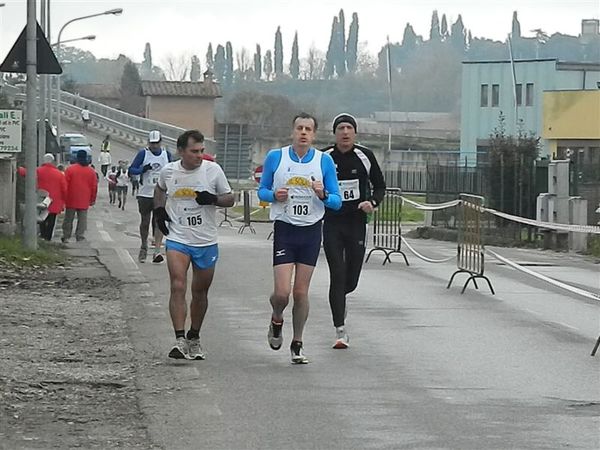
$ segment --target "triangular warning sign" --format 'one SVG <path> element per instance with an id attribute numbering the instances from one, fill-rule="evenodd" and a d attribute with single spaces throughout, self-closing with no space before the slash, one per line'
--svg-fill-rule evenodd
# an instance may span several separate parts
<path id="1" fill-rule="evenodd" d="M 62 68 L 59 63 L 39 24 L 36 22 L 37 30 L 37 74 L 62 74 Z M 0 71 L 4 72 L 19 73 L 26 73 L 26 27 L 25 27 L 8 54 L 4 61 L 0 66 Z"/>

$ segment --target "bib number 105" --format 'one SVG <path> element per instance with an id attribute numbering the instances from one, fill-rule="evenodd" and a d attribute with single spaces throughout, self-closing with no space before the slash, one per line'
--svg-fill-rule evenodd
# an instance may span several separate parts
<path id="1" fill-rule="evenodd" d="M 293 214 L 296 216 L 307 216 L 309 213 L 309 209 L 308 205 L 304 204 L 302 205 L 293 205 Z"/>
<path id="2" fill-rule="evenodd" d="M 187 216 L 187 225 L 190 226 L 197 226 L 202 224 L 202 218 L 200 214 L 199 215 L 193 216 Z"/>

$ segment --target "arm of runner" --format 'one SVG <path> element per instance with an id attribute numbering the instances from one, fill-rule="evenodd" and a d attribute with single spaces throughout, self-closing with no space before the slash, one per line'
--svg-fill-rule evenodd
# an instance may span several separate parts
<path id="1" fill-rule="evenodd" d="M 216 165 L 217 174 L 216 181 L 216 191 L 217 197 L 216 206 L 223 207 L 229 207 L 233 206 L 235 201 L 233 193 L 226 177 L 224 173 L 222 168 L 218 165 Z"/>
<path id="2" fill-rule="evenodd" d="M 338 210 L 342 207 L 342 202 L 339 190 L 339 186 L 334 162 L 332 158 L 329 154 L 323 154 L 321 160 L 321 167 L 323 175 L 323 182 L 325 189 L 326 197 L 323 201 L 325 206 L 333 210 Z"/>
<path id="3" fill-rule="evenodd" d="M 281 159 L 281 150 L 277 149 L 275 150 L 271 150 L 267 155 L 264 162 L 260 185 L 258 192 L 258 196 L 260 200 L 272 203 L 276 201 L 275 194 L 272 188 L 273 188 L 274 174 L 280 163 Z"/>
<path id="4" fill-rule="evenodd" d="M 167 195 L 166 194 L 166 175 L 165 170 L 161 170 L 157 183 L 154 190 L 154 209 L 166 206 Z"/>
<path id="5" fill-rule="evenodd" d="M 368 155 L 371 165 L 369 176 L 369 179 L 373 187 L 371 197 L 367 200 L 369 200 L 375 205 L 373 206 L 378 206 L 382 201 L 385 195 L 386 185 L 384 177 L 380 167 L 377 160 L 371 151 Z"/>
<path id="6" fill-rule="evenodd" d="M 143 169 L 142 165 L 145 157 L 145 149 L 143 149 L 138 152 L 129 168 L 129 173 L 134 175 L 138 175 L 142 174 L 143 170 Z"/>

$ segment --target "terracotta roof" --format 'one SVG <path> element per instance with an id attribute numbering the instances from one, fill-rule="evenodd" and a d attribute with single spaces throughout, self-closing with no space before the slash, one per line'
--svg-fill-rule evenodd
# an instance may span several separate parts
<path id="1" fill-rule="evenodd" d="M 219 85 L 213 82 L 168 81 L 142 81 L 141 88 L 143 96 L 172 96 L 195 97 L 206 97 L 211 98 L 222 97 Z"/>

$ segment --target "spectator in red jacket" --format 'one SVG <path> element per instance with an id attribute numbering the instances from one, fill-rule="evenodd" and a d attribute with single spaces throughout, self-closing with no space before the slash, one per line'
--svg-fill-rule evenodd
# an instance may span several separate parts
<path id="1" fill-rule="evenodd" d="M 52 200 L 48 208 L 48 215 L 46 219 L 40 223 L 40 233 L 42 238 L 48 241 L 52 239 L 53 232 L 56 220 L 56 216 L 64 210 L 66 194 L 67 194 L 67 184 L 64 174 L 58 170 L 54 164 L 55 159 L 53 155 L 49 153 L 44 155 L 43 159 L 44 163 L 37 170 L 37 179 L 38 189 L 47 191 L 50 198 Z"/>
<path id="2" fill-rule="evenodd" d="M 76 240 L 81 241 L 85 239 L 84 236 L 87 226 L 87 213 L 90 206 L 93 206 L 96 200 L 98 181 L 95 171 L 89 166 L 88 155 L 84 149 L 77 152 L 77 161 L 66 169 L 65 176 L 67 183 L 66 210 L 62 228 L 63 232 L 62 242 L 66 243 L 71 236 L 72 232 L 74 217 L 77 212 Z"/>

